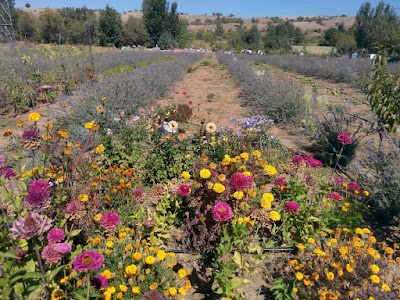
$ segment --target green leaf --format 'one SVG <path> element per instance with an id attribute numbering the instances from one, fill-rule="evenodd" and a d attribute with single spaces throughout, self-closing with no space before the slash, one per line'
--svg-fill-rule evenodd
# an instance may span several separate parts
<path id="1" fill-rule="evenodd" d="M 61 266 L 55 269 L 50 273 L 46 275 L 46 278 L 48 282 L 52 281 L 57 274 L 64 268 L 65 268 L 64 264 L 63 266 Z"/>
<path id="2" fill-rule="evenodd" d="M 35 263 L 36 262 L 32 259 L 33 260 L 28 261 L 25 266 L 26 271 L 29 272 L 34 272 L 36 268 Z"/>
<path id="3" fill-rule="evenodd" d="M 38 296 L 46 287 L 46 285 L 44 284 L 42 284 L 40 285 L 28 295 L 27 299 L 30 300 L 36 300 Z"/>
<path id="4" fill-rule="evenodd" d="M 73 230 L 73 231 L 69 233 L 69 237 L 73 237 L 78 235 L 82 230 L 80 229 L 75 229 L 77 230 Z"/>
<path id="5" fill-rule="evenodd" d="M 75 292 L 74 293 L 74 297 L 78 300 L 86 300 L 86 297 Z"/>
<path id="6" fill-rule="evenodd" d="M 19 258 L 15 255 L 10 253 L 3 252 L 0 252 L 0 258 L 11 258 L 16 259 Z"/>
<path id="7" fill-rule="evenodd" d="M 41 279 L 42 277 L 42 276 L 41 272 L 30 272 L 28 273 L 23 276 L 24 280 L 31 279 Z"/>

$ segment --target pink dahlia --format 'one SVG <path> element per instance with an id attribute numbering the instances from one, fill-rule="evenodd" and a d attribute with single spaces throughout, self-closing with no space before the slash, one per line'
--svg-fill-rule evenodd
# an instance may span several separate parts
<path id="1" fill-rule="evenodd" d="M 54 228 L 50 230 L 47 236 L 48 242 L 53 244 L 58 243 L 64 240 L 65 236 L 63 229 L 59 228 Z"/>
<path id="2" fill-rule="evenodd" d="M 182 197 L 186 197 L 190 194 L 190 190 L 191 191 L 189 186 L 184 184 L 183 184 L 179 187 L 178 191 L 178 194 Z"/>
<path id="3" fill-rule="evenodd" d="M 35 207 L 39 207 L 44 205 L 49 199 L 51 190 L 51 186 L 48 181 L 42 180 L 34 180 L 29 184 L 27 189 L 28 193 L 25 197 L 25 201 L 31 205 Z"/>
<path id="4" fill-rule="evenodd" d="M 5 165 L 5 157 L 2 155 L 0 155 L 0 168 L 3 168 Z"/>
<path id="5" fill-rule="evenodd" d="M 98 290 L 106 288 L 109 284 L 107 278 L 101 275 L 99 275 L 92 279 L 91 280 L 91 284 L 94 288 Z"/>
<path id="6" fill-rule="evenodd" d="M 218 222 L 226 221 L 232 218 L 233 216 L 232 208 L 225 202 L 219 202 L 213 207 L 212 214 L 213 219 Z"/>
<path id="7" fill-rule="evenodd" d="M 40 236 L 49 230 L 51 226 L 51 219 L 44 215 L 41 215 L 35 212 L 31 212 L 33 213 L 28 213 L 25 217 L 21 216 L 16 219 L 13 224 L 9 231 L 12 238 L 30 239 L 36 236 Z"/>
<path id="8" fill-rule="evenodd" d="M 337 141 L 343 145 L 347 145 L 352 144 L 353 140 L 349 132 L 345 131 L 343 132 L 337 137 Z"/>
<path id="9" fill-rule="evenodd" d="M 344 179 L 343 179 L 340 177 L 335 177 L 333 180 L 335 183 L 340 184 L 344 183 Z"/>
<path id="10" fill-rule="evenodd" d="M 76 271 L 81 271 L 79 272 L 97 270 L 101 268 L 102 264 L 103 264 L 104 258 L 101 254 L 96 251 L 91 250 L 89 251 L 84 251 L 79 255 L 76 257 L 73 263 L 75 272 Z"/>
<path id="11" fill-rule="evenodd" d="M 55 248 L 55 244 L 49 244 L 42 250 L 41 257 L 48 263 L 58 263 L 60 260 L 61 262 L 62 254 L 58 252 L 53 248 Z"/>
<path id="12" fill-rule="evenodd" d="M 288 213 L 291 214 L 298 214 L 299 210 L 299 206 L 296 202 L 290 201 L 284 204 L 283 210 Z"/>
<path id="13" fill-rule="evenodd" d="M 5 178 L 8 179 L 11 177 L 14 177 L 18 174 L 11 168 L 5 168 L 0 170 L 0 177 L 4 175 Z"/>
<path id="14" fill-rule="evenodd" d="M 274 182 L 275 185 L 280 188 L 288 186 L 287 185 L 287 183 L 285 178 L 283 177 L 278 177 Z"/>
<path id="15" fill-rule="evenodd" d="M 322 166 L 322 162 L 320 160 L 313 158 L 309 158 L 311 159 L 306 160 L 306 166 L 313 167 L 320 167 Z"/>
<path id="16" fill-rule="evenodd" d="M 58 243 L 56 244 L 55 245 L 54 250 L 63 255 L 63 254 L 67 254 L 67 253 L 71 252 L 72 248 L 70 244 L 68 243 Z"/>
<path id="17" fill-rule="evenodd" d="M 336 201 L 340 201 L 342 200 L 342 196 L 337 192 L 333 191 L 329 193 L 328 197 L 333 200 Z"/>
<path id="18" fill-rule="evenodd" d="M 359 191 L 360 189 L 360 188 L 359 184 L 353 181 L 352 181 L 348 183 L 348 188 L 354 190 L 352 191 L 357 191 L 355 190 Z"/>
<path id="19" fill-rule="evenodd" d="M 252 185 L 254 181 L 254 178 L 251 176 L 244 175 L 244 174 L 239 172 L 232 175 L 230 182 L 230 186 L 236 190 L 238 191 L 242 191 L 251 188 Z"/>
<path id="20" fill-rule="evenodd" d="M 100 220 L 100 225 L 104 228 L 109 231 L 113 231 L 114 230 L 119 226 L 120 222 L 120 218 L 118 214 L 114 212 L 107 212 L 103 214 Z"/>
<path id="21" fill-rule="evenodd" d="M 300 155 L 294 155 L 292 158 L 292 163 L 296 165 L 299 165 L 304 163 L 304 158 Z"/>

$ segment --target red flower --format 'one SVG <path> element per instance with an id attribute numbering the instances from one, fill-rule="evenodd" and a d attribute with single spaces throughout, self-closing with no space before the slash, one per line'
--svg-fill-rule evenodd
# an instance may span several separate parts
<path id="1" fill-rule="evenodd" d="M 347 145 L 352 144 L 353 140 L 349 132 L 345 131 L 343 132 L 337 137 L 337 141 L 343 145 Z"/>
<path id="2" fill-rule="evenodd" d="M 287 183 L 285 178 L 284 177 L 281 177 L 277 178 L 274 182 L 275 185 L 280 188 L 288 186 L 287 185 Z"/>
<path id="3" fill-rule="evenodd" d="M 182 92 L 183 95 L 186 95 L 188 93 L 186 92 Z"/>

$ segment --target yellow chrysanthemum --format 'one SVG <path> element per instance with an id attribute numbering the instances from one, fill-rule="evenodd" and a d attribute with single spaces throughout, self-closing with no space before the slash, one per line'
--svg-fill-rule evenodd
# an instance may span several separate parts
<path id="1" fill-rule="evenodd" d="M 266 165 L 264 168 L 265 175 L 266 173 L 269 176 L 273 176 L 277 174 L 277 171 L 275 167 L 271 165 Z"/>
<path id="2" fill-rule="evenodd" d="M 380 269 L 376 264 L 374 264 L 370 266 L 371 271 L 375 274 L 379 273 Z"/>
<path id="3" fill-rule="evenodd" d="M 225 186 L 220 183 L 215 183 L 213 187 L 213 191 L 220 194 L 224 192 L 225 190 Z"/>
<path id="4" fill-rule="evenodd" d="M 162 250 L 158 250 L 160 251 L 157 251 L 157 257 L 160 261 L 164 260 L 167 256 L 166 252 Z"/>
<path id="5" fill-rule="evenodd" d="M 381 283 L 380 282 L 380 277 L 376 275 L 371 275 L 370 278 L 371 282 L 377 284 Z"/>
<path id="6" fill-rule="evenodd" d="M 222 182 L 226 180 L 226 175 L 224 174 L 219 174 L 218 176 L 218 180 Z"/>
<path id="7" fill-rule="evenodd" d="M 154 290 L 158 288 L 158 283 L 154 282 L 149 286 L 150 291 L 151 290 Z"/>
<path id="8" fill-rule="evenodd" d="M 140 294 L 140 287 L 139 286 L 136 286 L 132 287 L 132 292 L 134 295 L 139 294 Z"/>
<path id="9" fill-rule="evenodd" d="M 309 238 L 307 239 L 308 243 L 313 244 L 315 244 L 315 239 L 311 238 Z"/>
<path id="10" fill-rule="evenodd" d="M 280 220 L 281 218 L 281 214 L 280 216 L 279 212 L 275 211 L 271 211 L 269 214 L 269 215 L 271 219 L 271 220 L 275 222 Z"/>
<path id="11" fill-rule="evenodd" d="M 262 154 L 260 151 L 256 150 L 254 151 L 253 151 L 252 155 L 257 158 L 259 158 L 257 159 L 261 158 Z"/>
<path id="12" fill-rule="evenodd" d="M 28 117 L 30 121 L 36 122 L 40 120 L 41 119 L 41 115 L 40 114 L 36 112 L 31 112 L 33 113 L 30 113 Z"/>
<path id="13" fill-rule="evenodd" d="M 82 202 L 87 202 L 89 198 L 87 194 L 81 194 L 78 196 L 78 200 Z"/>
<path id="14" fill-rule="evenodd" d="M 350 264 L 346 264 L 346 268 L 347 272 L 351 273 L 355 270 L 354 269 Z"/>
<path id="15" fill-rule="evenodd" d="M 132 256 L 133 259 L 138 261 L 142 259 L 142 254 L 138 252 L 135 252 Z"/>
<path id="16" fill-rule="evenodd" d="M 104 152 L 105 148 L 103 144 L 100 144 L 95 147 L 95 152 L 98 154 L 100 154 Z"/>
<path id="17" fill-rule="evenodd" d="M 177 289 L 174 287 L 170 287 L 168 290 L 168 291 L 171 296 L 175 296 L 177 293 Z"/>
<path id="18" fill-rule="evenodd" d="M 301 272 L 297 272 L 295 275 L 295 276 L 298 281 L 302 281 L 304 277 L 304 276 Z"/>
<path id="19" fill-rule="evenodd" d="M 266 209 L 271 209 L 272 201 L 273 203 L 274 198 L 273 194 L 269 193 L 264 193 L 262 196 L 261 202 L 261 206 Z"/>
<path id="20" fill-rule="evenodd" d="M 103 214 L 99 213 L 95 215 L 93 219 L 97 222 L 99 222 L 102 216 L 102 215 Z"/>
<path id="21" fill-rule="evenodd" d="M 181 269 L 177 271 L 179 278 L 184 278 L 188 275 L 187 274 L 186 270 L 182 269 Z"/>
<path id="22" fill-rule="evenodd" d="M 211 174 L 210 170 L 206 169 L 202 169 L 200 172 L 200 177 L 204 179 L 206 179 L 210 178 Z"/>
<path id="23" fill-rule="evenodd" d="M 392 289 L 388 286 L 390 285 L 384 284 L 382 284 L 381 289 L 383 291 L 388 292 Z"/>
<path id="24" fill-rule="evenodd" d="M 155 257 L 150 255 L 145 258 L 145 263 L 149 265 L 153 265 L 155 262 Z"/>
<path id="25" fill-rule="evenodd" d="M 188 172 L 184 171 L 181 173 L 181 177 L 186 180 L 190 179 L 191 176 Z"/>
<path id="26" fill-rule="evenodd" d="M 125 276 L 132 276 L 136 274 L 137 270 L 137 266 L 133 264 L 131 265 L 130 265 L 125 268 L 125 273 L 124 271 Z"/>
<path id="27" fill-rule="evenodd" d="M 244 196 L 244 195 L 243 191 L 236 191 L 233 195 L 234 198 L 238 200 L 241 200 Z"/>
<path id="28" fill-rule="evenodd" d="M 326 275 L 326 278 L 331 281 L 333 280 L 335 276 L 334 273 L 330 272 L 329 271 Z"/>
<path id="29" fill-rule="evenodd" d="M 249 159 L 249 154 L 246 152 L 244 152 L 240 154 L 240 157 L 245 160 Z"/>
<path id="30" fill-rule="evenodd" d="M 110 279 L 112 278 L 112 273 L 111 271 L 107 269 L 108 270 L 104 270 L 101 274 L 102 276 L 109 280 Z"/>
<path id="31" fill-rule="evenodd" d="M 124 293 L 128 291 L 128 287 L 127 286 L 122 284 L 123 285 L 119 285 L 119 290 Z"/>

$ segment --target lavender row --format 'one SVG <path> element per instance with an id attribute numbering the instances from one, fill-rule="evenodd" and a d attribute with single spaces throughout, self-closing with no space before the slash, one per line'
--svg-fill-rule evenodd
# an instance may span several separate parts
<path id="1" fill-rule="evenodd" d="M 310 57 L 287 55 L 267 55 L 265 56 L 252 56 L 251 59 L 260 62 L 272 65 L 283 69 L 287 71 L 299 73 L 303 75 L 329 80 L 337 83 L 341 82 L 360 87 L 362 86 L 362 78 L 368 78 L 372 67 L 372 61 L 369 59 L 355 59 L 331 57 Z M 397 74 L 400 74 L 400 63 L 389 63 L 388 66 L 390 71 Z"/>
<path id="2" fill-rule="evenodd" d="M 268 72 L 256 73 L 253 67 L 252 61 L 243 59 L 242 57 L 235 57 L 225 54 L 217 54 L 218 61 L 226 66 L 232 75 L 233 75 L 240 86 L 241 90 L 240 96 L 243 104 L 251 107 L 259 113 L 269 116 L 277 123 L 281 122 L 285 123 L 289 122 L 293 122 L 300 119 L 305 115 L 306 109 L 306 105 L 304 97 L 304 91 L 301 85 L 292 82 L 284 78 L 271 76 Z"/>
<path id="3" fill-rule="evenodd" d="M 201 58 L 204 54 L 180 53 L 172 60 L 157 62 L 129 73 L 116 74 L 115 76 L 105 78 L 93 85 L 87 84 L 82 90 L 80 97 L 80 104 L 74 110 L 72 114 L 62 119 L 61 123 L 64 128 L 67 127 L 71 134 L 78 138 L 84 133 L 82 124 L 93 120 L 111 129 L 115 129 L 119 127 L 122 118 L 128 118 L 138 113 L 139 109 L 147 107 L 154 103 L 154 100 L 163 96 L 166 90 L 171 87 L 173 83 L 181 79 L 190 66 Z M 96 107 L 100 104 L 104 104 L 105 110 L 105 114 L 96 114 Z M 106 99 L 103 103 L 102 99 Z"/>

